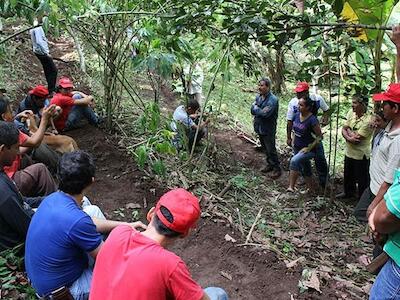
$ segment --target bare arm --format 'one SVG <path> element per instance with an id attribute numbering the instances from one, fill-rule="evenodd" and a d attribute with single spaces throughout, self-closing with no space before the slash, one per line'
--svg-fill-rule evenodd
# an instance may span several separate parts
<path id="1" fill-rule="evenodd" d="M 291 120 L 287 120 L 287 144 L 290 146 L 292 146 L 292 137 L 293 121 Z"/>
<path id="2" fill-rule="evenodd" d="M 93 251 L 89 252 L 89 254 L 93 259 L 97 259 L 96 258 L 104 242 L 102 241 L 99 246 L 95 249 Z"/>
<path id="3" fill-rule="evenodd" d="M 104 234 L 106 234 L 110 232 L 116 227 L 120 225 L 127 225 L 131 226 L 136 229 L 140 228 L 145 229 L 148 227 L 141 222 L 135 222 L 131 223 L 116 221 L 100 219 L 101 218 L 92 217 L 93 222 L 96 226 L 97 233 L 98 232 Z"/>
<path id="4" fill-rule="evenodd" d="M 93 100 L 93 96 L 88 96 L 84 97 L 80 99 L 76 99 L 74 100 L 74 104 L 80 106 L 89 105 Z"/>
<path id="5" fill-rule="evenodd" d="M 392 184 L 386 183 L 388 182 L 383 182 L 377 194 L 370 205 L 369 206 L 367 212 L 367 216 L 369 216 L 372 212 L 375 207 L 383 200 L 384 195 L 387 191 L 391 185 Z"/>
<path id="6" fill-rule="evenodd" d="M 395 44 L 396 48 L 396 72 L 397 82 L 400 82 L 400 27 L 399 25 L 392 27 L 392 34 L 391 39 L 394 44 Z"/>
<path id="7" fill-rule="evenodd" d="M 400 220 L 388 210 L 385 201 L 381 201 L 375 208 L 371 214 L 372 220 L 368 220 L 373 230 L 379 233 L 384 234 L 389 234 L 400 230 Z"/>
<path id="8" fill-rule="evenodd" d="M 39 127 L 35 133 L 26 140 L 27 141 L 20 146 L 27 147 L 35 147 L 39 146 L 43 139 L 47 126 L 49 119 L 54 115 L 55 111 L 55 105 L 50 105 L 50 106 L 43 109 L 43 112 Z"/>

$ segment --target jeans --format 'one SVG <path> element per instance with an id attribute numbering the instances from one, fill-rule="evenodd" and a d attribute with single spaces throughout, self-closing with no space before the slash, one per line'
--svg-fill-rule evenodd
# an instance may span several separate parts
<path id="1" fill-rule="evenodd" d="M 369 172 L 369 168 L 370 160 L 365 157 L 360 160 L 358 160 L 345 156 L 344 167 L 344 192 L 346 196 L 350 197 L 354 195 L 357 190 L 357 197 L 360 199 L 365 189 L 369 187 L 370 179 Z"/>
<path id="2" fill-rule="evenodd" d="M 390 258 L 383 267 L 379 273 L 371 289 L 369 300 L 400 300 L 400 267 Z"/>
<path id="3" fill-rule="evenodd" d="M 265 149 L 267 166 L 273 168 L 273 170 L 277 171 L 281 171 L 280 163 L 279 160 L 276 148 L 276 140 L 275 142 L 276 134 L 274 133 L 267 135 L 259 135 L 260 142 L 263 148 Z"/>
<path id="4" fill-rule="evenodd" d="M 81 275 L 69 288 L 71 294 L 75 300 L 85 300 L 89 299 L 89 295 L 93 273 L 93 265 L 85 269 Z"/>
<path id="5" fill-rule="evenodd" d="M 50 95 L 55 89 L 56 82 L 57 78 L 57 69 L 51 56 L 38 54 L 34 53 L 40 61 L 42 65 L 45 75 L 48 87 L 48 88 Z"/>
<path id="6" fill-rule="evenodd" d="M 209 296 L 210 300 L 228 300 L 228 296 L 226 292 L 222 289 L 217 287 L 209 287 L 205 289 L 204 288 L 204 292 Z"/>
<path id="7" fill-rule="evenodd" d="M 328 165 L 325 157 L 324 150 L 322 142 L 320 142 L 315 148 L 315 158 L 314 158 L 316 170 L 318 175 L 319 184 L 324 188 L 328 179 Z"/>
<path id="8" fill-rule="evenodd" d="M 49 147 L 48 145 L 43 142 L 40 145 L 32 151 L 31 156 L 33 160 L 41 163 L 45 164 L 51 173 L 52 174 L 56 174 L 58 165 L 58 162 L 61 156 L 58 152 Z"/>
<path id="9" fill-rule="evenodd" d="M 294 149 L 294 156 L 291 158 L 290 163 L 290 170 L 296 171 L 301 173 L 304 177 L 310 177 L 312 176 L 312 172 L 310 160 L 313 158 L 315 158 L 316 154 L 314 151 L 310 151 L 306 153 L 300 152 L 300 149 Z"/>
<path id="10" fill-rule="evenodd" d="M 96 114 L 92 109 L 92 108 L 86 105 L 74 105 L 69 114 L 68 113 L 68 118 L 66 122 L 66 126 L 65 130 L 69 130 L 78 128 L 82 127 L 82 123 L 80 122 L 84 119 L 87 119 L 89 123 L 93 125 L 97 125 L 99 122 L 99 118 Z M 79 94 L 75 94 L 72 99 L 80 99 L 83 97 Z"/>
<path id="11" fill-rule="evenodd" d="M 89 298 L 89 294 L 90 290 L 94 264 L 94 260 L 89 254 L 88 256 L 89 264 L 88 268 L 84 270 L 80 277 L 73 283 L 69 289 L 71 294 L 75 300 L 86 300 Z M 87 213 L 91 217 L 102 219 L 106 219 L 104 215 L 98 206 L 92 205 L 89 199 L 84 195 L 82 203 L 82 207 L 83 211 Z"/>

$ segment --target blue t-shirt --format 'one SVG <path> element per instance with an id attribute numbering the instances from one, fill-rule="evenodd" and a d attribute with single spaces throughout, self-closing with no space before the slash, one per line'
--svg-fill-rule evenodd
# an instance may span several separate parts
<path id="1" fill-rule="evenodd" d="M 63 286 L 70 286 L 76 279 L 80 277 L 84 269 L 88 268 L 88 258 L 87 253 L 96 249 L 102 241 L 102 236 L 96 231 L 96 227 L 91 218 L 80 208 L 72 197 L 61 192 L 55 192 L 44 199 L 37 211 L 34 215 L 30 224 L 27 235 L 25 253 L 25 264 L 27 273 L 30 280 L 37 293 L 42 296 Z"/>
<path id="2" fill-rule="evenodd" d="M 315 115 L 311 115 L 306 119 L 303 121 L 300 120 L 300 113 L 296 113 L 294 117 L 293 124 L 293 129 L 295 137 L 294 138 L 294 148 L 300 150 L 305 147 L 312 143 L 315 139 L 312 135 L 313 131 L 313 127 L 319 123 L 317 118 Z"/>

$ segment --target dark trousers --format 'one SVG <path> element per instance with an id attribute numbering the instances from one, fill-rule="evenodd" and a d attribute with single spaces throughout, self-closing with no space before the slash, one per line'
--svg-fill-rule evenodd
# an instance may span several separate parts
<path id="1" fill-rule="evenodd" d="M 197 145 L 202 138 L 207 135 L 207 130 L 208 129 L 204 128 L 199 129 L 198 134 L 196 140 L 195 139 L 196 130 L 191 128 L 187 130 L 187 134 L 189 150 L 190 152 L 194 144 Z"/>
<path id="2" fill-rule="evenodd" d="M 270 134 L 272 135 L 259 135 L 260 142 L 262 146 L 265 150 L 266 156 L 267 167 L 272 167 L 274 170 L 279 171 L 281 170 L 279 159 L 277 154 L 275 137 L 276 138 L 275 134 Z"/>
<path id="3" fill-rule="evenodd" d="M 45 75 L 48 87 L 49 93 L 51 93 L 55 91 L 56 82 L 57 78 L 57 69 L 51 56 L 38 54 L 35 53 L 35 54 L 41 62 Z"/>
<path id="4" fill-rule="evenodd" d="M 365 189 L 369 187 L 370 180 L 369 171 L 370 160 L 365 157 L 361 160 L 358 160 L 345 156 L 344 165 L 344 192 L 346 196 L 351 197 L 357 193 L 357 197 L 360 199 Z"/>
<path id="5" fill-rule="evenodd" d="M 321 142 L 316 146 L 315 151 L 315 155 L 314 160 L 320 186 L 325 187 L 326 184 L 328 179 L 328 166 L 324 152 L 324 150 L 322 142 Z"/>
<path id="6" fill-rule="evenodd" d="M 61 156 L 58 152 L 50 148 L 47 144 L 41 143 L 39 147 L 36 148 L 32 151 L 31 156 L 34 161 L 42 163 L 46 165 L 51 173 L 54 175 L 56 174 L 58 165 L 58 162 Z"/>
<path id="7" fill-rule="evenodd" d="M 369 187 L 367 187 L 362 194 L 354 210 L 354 215 L 358 221 L 363 222 L 361 223 L 366 223 L 368 222 L 367 213 L 368 208 L 371 203 L 375 197 L 375 196 L 371 191 Z"/>
<path id="8" fill-rule="evenodd" d="M 44 164 L 38 163 L 27 167 L 22 170 L 17 171 L 12 178 L 23 196 L 30 197 L 45 196 L 50 194 L 57 190 L 57 187 L 50 173 Z"/>

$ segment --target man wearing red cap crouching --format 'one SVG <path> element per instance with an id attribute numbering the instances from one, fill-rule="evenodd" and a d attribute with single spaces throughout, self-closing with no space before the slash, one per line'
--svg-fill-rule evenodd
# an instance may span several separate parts
<path id="1" fill-rule="evenodd" d="M 94 103 L 93 96 L 87 95 L 81 92 L 73 91 L 73 82 L 67 77 L 63 77 L 58 80 L 57 92 L 50 102 L 61 108 L 61 112 L 58 118 L 54 122 L 56 129 L 61 132 L 81 127 L 81 123 L 82 119 L 86 119 L 90 124 L 95 125 L 99 124 L 100 120 L 91 107 Z"/>
<path id="2" fill-rule="evenodd" d="M 227 300 L 227 294 L 220 288 L 211 287 L 204 290 L 193 280 L 184 262 L 175 254 L 164 248 L 172 244 L 179 238 L 185 238 L 196 224 L 200 216 L 200 207 L 197 198 L 186 190 L 179 188 L 170 191 L 163 195 L 158 202 L 147 214 L 147 218 L 150 223 L 144 232 L 139 232 L 128 226 L 120 226 L 113 230 L 98 255 L 93 275 L 90 299 L 95 300 L 129 299 L 136 300 L 162 300 L 166 299 L 185 300 L 206 300 L 210 299 Z"/>

